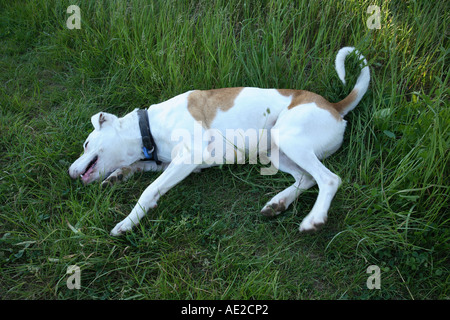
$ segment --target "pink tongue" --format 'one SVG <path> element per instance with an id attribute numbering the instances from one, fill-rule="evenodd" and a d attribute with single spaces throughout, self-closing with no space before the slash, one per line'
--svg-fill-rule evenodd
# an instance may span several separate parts
<path id="1" fill-rule="evenodd" d="M 95 164 L 93 165 L 87 170 L 85 174 L 81 176 L 82 181 L 86 182 L 90 177 L 91 173 L 92 175 L 93 169 Z"/>

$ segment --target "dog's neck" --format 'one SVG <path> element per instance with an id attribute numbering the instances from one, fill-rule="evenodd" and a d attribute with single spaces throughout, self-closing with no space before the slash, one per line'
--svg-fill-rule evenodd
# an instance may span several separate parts
<path id="1" fill-rule="evenodd" d="M 121 146 L 127 150 L 127 154 L 135 161 L 145 158 L 142 149 L 143 145 L 142 138 L 139 126 L 139 121 L 138 116 L 136 110 L 120 118 L 120 127 L 119 132 L 122 138 L 126 145 Z"/>

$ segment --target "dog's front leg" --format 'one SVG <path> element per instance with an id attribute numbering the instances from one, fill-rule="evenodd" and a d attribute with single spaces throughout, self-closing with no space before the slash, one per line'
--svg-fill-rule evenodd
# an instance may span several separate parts
<path id="1" fill-rule="evenodd" d="M 169 190 L 185 178 L 199 166 L 196 164 L 191 164 L 191 154 L 187 152 L 184 155 L 180 154 L 175 157 L 163 173 L 148 187 L 145 190 L 139 199 L 138 202 L 131 212 L 124 220 L 117 224 L 111 232 L 111 235 L 116 236 L 120 235 L 130 230 L 139 223 L 140 219 L 145 215 L 148 210 L 156 207 L 158 199 Z"/>
<path id="2" fill-rule="evenodd" d="M 117 169 L 113 172 L 102 182 L 102 186 L 109 186 L 119 182 L 123 182 L 129 179 L 135 172 L 158 171 L 162 171 L 166 168 L 168 164 L 164 163 L 158 165 L 153 161 L 138 161 L 128 166 L 122 167 Z"/>

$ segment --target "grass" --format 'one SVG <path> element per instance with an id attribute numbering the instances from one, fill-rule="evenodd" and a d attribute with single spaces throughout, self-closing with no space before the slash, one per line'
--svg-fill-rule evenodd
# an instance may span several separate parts
<path id="1" fill-rule="evenodd" d="M 450 112 L 448 106 L 449 54 L 449 2 L 401 1 L 338 1 L 328 4 L 318 1 L 84 1 L 34 1 L 0 1 L 0 297 L 7 299 L 449 299 L 449 184 Z M 333 202 L 327 225 L 315 234 L 300 234 L 297 228 L 317 197 L 317 187 L 303 194 L 289 210 L 273 220 L 258 215 L 266 201 L 293 182 L 283 172 L 269 178 L 259 175 L 257 167 L 236 165 L 213 168 L 187 178 L 161 199 L 158 208 L 149 213 L 135 231 L 117 239 L 109 236 L 109 230 L 131 210 L 141 192 L 158 174 L 148 173 L 137 176 L 122 185 L 104 189 L 97 184 L 86 186 L 69 178 L 66 171 L 81 151 L 81 143 L 91 130 L 90 115 L 104 110 L 121 116 L 136 108 L 160 102 L 187 90 L 239 86 L 309 89 L 335 102 L 346 96 L 354 85 L 358 71 L 356 60 L 347 61 L 348 85 L 342 86 L 333 67 L 337 50 L 346 45 L 355 46 L 368 58 L 372 74 L 370 89 L 358 107 L 347 116 L 348 124 L 343 147 L 324 163 L 344 181 Z M 66 8 L 73 3 L 81 6 L 81 30 L 68 30 Z M 381 11 L 381 29 L 367 29 L 367 6 L 379 3 Z M 72 264 L 81 269 L 81 290 L 68 290 L 66 270 Z M 369 290 L 366 285 L 370 264 L 381 268 L 381 290 Z"/>

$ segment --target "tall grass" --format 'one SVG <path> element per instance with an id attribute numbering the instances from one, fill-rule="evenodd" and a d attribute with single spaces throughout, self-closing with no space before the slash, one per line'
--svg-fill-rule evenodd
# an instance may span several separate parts
<path id="1" fill-rule="evenodd" d="M 449 298 L 449 139 L 450 113 L 448 106 L 448 28 L 450 8 L 448 2 L 394 1 L 295 1 L 36 1 L 0 1 L 0 82 L 0 295 L 5 298 L 184 299 L 260 299 L 351 298 L 416 299 Z M 191 176 L 162 198 L 157 209 L 149 213 L 137 230 L 121 238 L 109 238 L 109 230 L 130 211 L 141 192 L 158 175 L 148 173 L 107 190 L 95 184 L 86 187 L 69 179 L 66 169 L 81 151 L 81 143 L 91 129 L 89 116 L 101 110 L 123 115 L 137 107 L 145 107 L 191 89 L 248 86 L 304 89 L 314 91 L 335 102 L 349 94 L 359 72 L 357 60 L 347 60 L 347 85 L 343 87 L 334 70 L 334 58 L 341 46 L 355 46 L 368 58 L 372 76 L 368 94 L 349 116 L 344 146 L 324 163 L 344 180 L 333 202 L 327 226 L 315 234 L 299 234 L 298 225 L 313 205 L 318 189 L 305 192 L 284 215 L 269 220 L 257 214 L 267 200 L 293 182 L 290 177 L 281 173 L 269 178 L 260 176 L 256 167 L 238 166 L 215 168 Z M 66 29 L 67 7 L 72 4 L 80 5 L 82 22 L 80 31 Z M 78 265 L 82 271 L 80 291 L 66 288 L 67 266 Z M 369 290 L 366 286 L 368 265 L 381 267 L 381 290 Z M 381 7 L 381 29 L 367 29 L 367 6 L 377 4 Z"/>

